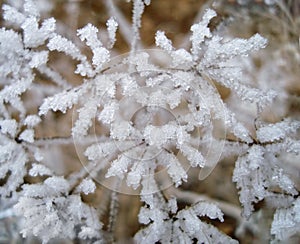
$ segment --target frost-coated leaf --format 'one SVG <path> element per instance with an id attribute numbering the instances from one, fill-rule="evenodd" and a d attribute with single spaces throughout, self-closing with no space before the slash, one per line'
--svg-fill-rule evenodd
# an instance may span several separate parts
<path id="1" fill-rule="evenodd" d="M 293 153 L 299 155 L 300 153 L 300 141 L 290 139 L 288 140 L 287 141 L 285 145 L 286 145 L 286 148 L 287 152 Z"/>
<path id="2" fill-rule="evenodd" d="M 177 158 L 176 157 L 172 157 L 172 160 L 171 160 L 167 171 L 170 176 L 175 184 L 176 188 L 177 187 L 182 184 L 183 181 L 186 182 L 188 177 L 185 170 L 184 169 L 181 165 Z"/>
<path id="3" fill-rule="evenodd" d="M 49 175 L 49 176 L 53 175 L 53 172 L 47 167 L 41 164 L 36 164 L 35 162 L 32 166 L 32 167 L 29 172 L 29 175 L 34 177 L 39 176 Z"/>
<path id="4" fill-rule="evenodd" d="M 35 115 L 28 115 L 25 119 L 23 123 L 28 127 L 31 128 L 35 126 L 41 122 L 41 118 L 39 116 Z"/>
<path id="5" fill-rule="evenodd" d="M 82 41 L 86 41 L 86 43 L 91 49 L 93 53 L 92 63 L 96 68 L 99 71 L 104 63 L 108 61 L 110 56 L 109 51 L 105 48 L 104 48 L 102 43 L 98 38 L 97 36 L 98 30 L 95 26 L 89 24 L 84 27 L 83 28 L 78 30 L 77 33 L 80 38 Z"/>
<path id="6" fill-rule="evenodd" d="M 39 29 L 39 24 L 36 18 L 37 17 L 30 16 L 32 17 L 27 18 L 23 24 L 21 26 L 24 31 L 24 43 L 26 47 L 31 48 L 37 47 L 45 43 L 46 40 L 52 35 L 55 30 L 55 19 L 53 18 L 48 19 L 43 22 L 40 28 Z"/>
<path id="7" fill-rule="evenodd" d="M 93 49 L 94 57 L 93 55 L 92 61 L 93 65 L 95 65 L 98 71 L 99 70 L 100 70 L 105 63 L 109 61 L 110 57 L 110 53 L 109 52 L 106 48 L 101 47 Z"/>
<path id="8" fill-rule="evenodd" d="M 298 193 L 299 192 L 295 189 L 295 185 L 294 182 L 287 176 L 289 175 L 284 174 L 283 170 L 281 169 L 275 169 L 273 173 L 272 179 L 275 184 L 276 184 L 283 190 L 291 195 L 297 195 Z"/>
<path id="9" fill-rule="evenodd" d="M 116 19 L 112 17 L 106 22 L 108 34 L 110 43 L 109 44 L 109 48 L 113 48 L 112 47 L 116 41 L 116 33 L 118 26 L 118 24 L 116 20 L 114 20 Z"/>
<path id="10" fill-rule="evenodd" d="M 274 124 L 270 124 L 260 127 L 257 131 L 257 137 L 262 143 L 267 142 L 271 142 L 285 138 L 286 136 L 290 134 L 295 133 L 300 126 L 300 122 L 298 121 L 291 121 L 287 119 L 286 120 Z"/>
<path id="11" fill-rule="evenodd" d="M 193 243 L 196 241 L 203 243 L 239 243 L 235 240 L 234 240 L 222 233 L 216 228 L 202 221 L 199 217 L 206 216 L 212 219 L 218 218 L 223 222 L 223 215 L 219 208 L 210 203 L 202 202 L 197 203 L 195 206 L 181 210 L 177 212 L 176 199 L 170 199 L 169 203 L 163 202 L 154 196 L 153 202 L 154 204 L 151 208 L 146 207 L 142 207 L 139 214 L 139 222 L 148 225 L 143 229 L 139 230 L 136 234 L 134 238 L 136 242 L 141 243 L 145 242 L 150 243 L 155 243 L 164 241 L 168 243 Z M 171 212 L 174 217 L 170 217 Z"/>
<path id="12" fill-rule="evenodd" d="M 124 175 L 128 170 L 129 165 L 132 163 L 132 160 L 123 154 L 122 155 L 117 158 L 117 159 L 112 162 L 111 166 L 108 170 L 108 171 L 105 176 L 107 178 L 111 177 L 112 176 L 117 176 L 122 179 L 123 179 Z"/>
<path id="13" fill-rule="evenodd" d="M 3 101 L 11 103 L 13 106 L 15 99 L 16 99 L 29 88 L 34 78 L 33 75 L 29 74 L 28 73 L 28 77 L 24 77 L 17 81 L 13 84 L 5 86 L 0 92 L 0 99 Z"/>
<path id="14" fill-rule="evenodd" d="M 85 58 L 80 52 L 78 48 L 70 41 L 63 37 L 59 35 L 55 35 L 50 39 L 48 44 L 47 45 L 50 51 L 57 50 L 55 51 L 63 52 L 75 59 L 78 60 L 85 60 Z"/>
<path id="15" fill-rule="evenodd" d="M 225 106 L 224 108 L 226 115 L 225 125 L 228 127 L 229 131 L 233 133 L 236 137 L 241 139 L 243 141 L 250 143 L 253 141 L 250 135 L 250 133 L 248 129 L 241 123 L 237 120 L 234 113 L 233 113 Z"/>
<path id="16" fill-rule="evenodd" d="M 79 185 L 77 188 L 78 191 L 82 192 L 87 195 L 87 194 L 95 192 L 96 186 L 93 180 L 91 179 L 86 179 L 88 178 L 84 179 L 83 180 Z"/>
<path id="17" fill-rule="evenodd" d="M 167 138 L 165 134 L 163 134 L 161 128 L 154 126 L 150 125 L 146 127 L 144 133 L 145 140 L 152 146 L 152 145 L 158 147 L 156 148 L 161 148 L 167 141 L 168 138 Z"/>
<path id="18" fill-rule="evenodd" d="M 206 202 L 200 202 L 196 204 L 192 208 L 192 209 L 199 217 L 203 216 L 207 216 L 208 217 L 211 219 L 218 219 L 222 222 L 224 221 L 223 216 L 223 214 L 221 210 L 214 204 Z"/>
<path id="19" fill-rule="evenodd" d="M 95 49 L 101 47 L 102 45 L 101 41 L 99 40 L 97 36 L 98 30 L 96 27 L 91 24 L 87 24 L 86 26 L 81 29 L 77 30 L 77 35 L 80 37 L 81 41 L 86 41 L 87 45 L 93 49 Z"/>
<path id="20" fill-rule="evenodd" d="M 35 142 L 34 141 L 34 130 L 32 129 L 27 129 L 23 131 L 19 136 L 19 140 L 24 141 L 31 143 Z"/>
<path id="21" fill-rule="evenodd" d="M 70 109 L 73 105 L 78 103 L 79 100 L 83 93 L 83 89 L 73 89 L 69 91 L 64 91 L 51 97 L 46 98 L 41 106 L 40 105 L 39 111 L 39 115 L 45 115 L 49 110 L 53 110 L 54 112 L 59 111 L 66 113 L 67 109 Z"/>
<path id="22" fill-rule="evenodd" d="M 177 187 L 183 183 L 181 182 L 186 182 L 188 177 L 188 176 L 185 169 L 182 167 L 181 163 L 175 155 L 169 153 L 163 152 L 159 155 L 159 157 L 158 158 L 162 165 L 166 167 L 168 173 L 175 185 Z"/>
<path id="23" fill-rule="evenodd" d="M 268 177 L 268 175 L 263 176 L 264 170 L 264 166 L 263 149 L 258 146 L 253 148 L 249 149 L 248 154 L 240 156 L 237 160 L 233 174 L 233 182 L 237 182 L 237 188 L 240 189 L 239 195 L 239 199 L 243 207 L 243 212 L 244 216 L 249 217 L 254 209 L 252 204 L 257 202 L 261 200 L 268 195 L 267 187 L 269 183 L 263 179 Z M 258 153 L 256 156 L 256 152 Z"/>
<path id="24" fill-rule="evenodd" d="M 121 140 L 125 140 L 126 139 L 130 136 L 131 132 L 133 129 L 131 125 L 128 121 L 119 121 L 117 122 L 112 124 L 111 131 L 111 137 L 115 139 Z"/>
<path id="25" fill-rule="evenodd" d="M 192 45 L 191 52 L 196 56 L 198 55 L 201 49 L 201 46 L 200 46 L 203 42 L 205 37 L 211 37 L 211 33 L 209 27 L 208 29 L 208 25 L 211 19 L 216 16 L 216 12 L 214 10 L 210 9 L 207 9 L 203 17 L 201 22 L 197 24 L 192 25 L 191 30 L 193 33 L 190 39 L 192 43 Z"/>
<path id="26" fill-rule="evenodd" d="M 104 123 L 105 124 L 110 124 L 114 121 L 117 111 L 119 107 L 118 103 L 117 102 L 113 102 L 109 104 L 105 104 L 103 109 L 100 113 L 98 117 L 98 119 Z"/>
<path id="27" fill-rule="evenodd" d="M 98 229 L 90 228 L 92 227 L 83 226 L 82 228 L 81 226 L 81 230 L 78 234 L 78 237 L 82 239 L 91 239 L 96 237 L 97 238 L 101 237 L 101 236 Z M 99 241 L 98 244 L 103 243 Z M 95 241 L 94 243 L 96 243 Z"/>
<path id="28" fill-rule="evenodd" d="M 109 155 L 114 153 L 114 152 L 119 149 L 116 147 L 116 143 L 112 141 L 113 142 L 105 142 L 94 144 L 88 147 L 84 153 L 87 158 L 88 156 L 88 159 L 93 161 L 101 159 L 106 157 Z"/>
<path id="29" fill-rule="evenodd" d="M 36 4 L 35 1 L 31 0 L 25 0 L 24 3 L 24 9 L 26 13 L 36 17 L 39 17 L 39 12 Z"/>
<path id="30" fill-rule="evenodd" d="M 15 8 L 5 4 L 2 6 L 3 12 L 4 10 L 3 17 L 4 19 L 9 22 L 17 24 L 19 26 L 24 22 L 26 17 L 16 9 Z"/>
<path id="31" fill-rule="evenodd" d="M 127 175 L 127 177 L 126 182 L 128 186 L 132 186 L 134 188 L 132 189 L 137 189 L 140 185 L 142 178 L 145 174 L 147 171 L 144 164 L 145 164 L 145 161 L 141 162 L 142 161 L 136 161 L 131 168 L 130 172 Z"/>
<path id="32" fill-rule="evenodd" d="M 67 180 L 62 177 L 54 176 L 51 177 L 45 180 L 45 185 L 49 187 L 54 189 L 56 191 L 63 193 L 68 191 L 70 186 Z"/>
<path id="33" fill-rule="evenodd" d="M 180 49 L 176 50 L 171 53 L 172 59 L 172 66 L 175 67 L 181 67 L 184 69 L 191 67 L 193 64 L 193 58 L 191 54 L 187 51 L 184 49 Z"/>
<path id="34" fill-rule="evenodd" d="M 84 104 L 84 106 L 78 110 L 79 116 L 80 117 L 76 120 L 75 124 L 72 129 L 72 136 L 76 138 L 86 136 L 88 132 L 88 130 L 92 125 L 93 121 L 92 121 L 96 114 L 97 110 L 97 101 L 93 99 Z"/>
<path id="35" fill-rule="evenodd" d="M 233 174 L 233 181 L 237 183 L 237 188 L 240 189 L 239 195 L 239 199 L 243 207 L 243 212 L 244 216 L 249 217 L 254 209 L 252 204 L 267 198 L 273 194 L 272 189 L 275 186 L 292 196 L 297 194 L 297 190 L 296 190 L 292 180 L 288 176 L 282 169 L 278 168 L 277 164 L 279 163 L 278 159 L 274 156 L 274 152 L 267 150 L 262 145 L 254 145 L 248 149 L 248 152 L 237 159 L 235 168 Z"/>
<path id="36" fill-rule="evenodd" d="M 16 134 L 18 125 L 17 124 L 16 120 L 12 119 L 8 119 L 6 120 L 0 120 L 0 127 L 1 133 L 6 134 L 8 134 L 12 136 L 13 138 Z"/>
<path id="37" fill-rule="evenodd" d="M 163 31 L 159 31 L 157 32 L 156 33 L 155 39 L 156 45 L 157 46 L 163 48 L 161 49 L 168 51 L 166 52 L 171 52 L 172 50 L 173 49 L 171 40 L 170 40 L 166 37 L 164 32 Z"/>
<path id="38" fill-rule="evenodd" d="M 1 28 L 0 31 L 0 36 L 1 44 L 0 48 L 1 52 L 1 59 L 7 55 L 11 54 L 9 53 L 19 54 L 23 52 L 23 44 L 21 38 L 21 36 L 16 32 L 12 30 L 4 29 L 6 28 Z M 1 73 L 3 76 L 3 66 L 1 69 Z M 14 67 L 9 67 L 12 68 L 16 68 Z M 3 65 L 5 64 L 0 64 Z"/>
<path id="39" fill-rule="evenodd" d="M 0 187 L 0 198 L 8 197 L 16 191 L 24 181 L 25 176 L 27 171 L 26 168 L 26 164 L 28 160 L 28 156 L 22 147 L 22 146 L 12 141 L 5 139 L 1 135 L 0 146 L 0 179 L 5 181 Z"/>
<path id="40" fill-rule="evenodd" d="M 288 208 L 285 208 L 277 209 L 274 215 L 274 217 L 271 228 L 271 234 L 275 235 L 275 238 L 280 241 L 286 240 L 295 234 L 300 232 L 300 216 L 299 212 L 300 208 L 300 199 L 298 198 L 299 199 L 295 200 L 292 206 Z"/>
<path id="41" fill-rule="evenodd" d="M 229 41 L 223 41 L 221 37 L 217 36 L 212 38 L 212 39 L 208 44 L 208 48 L 205 53 L 205 57 L 202 62 L 203 65 L 212 64 L 217 60 L 221 63 L 224 61 L 229 60 L 235 57 L 241 57 L 247 55 L 252 51 L 260 49 L 265 47 L 267 43 L 267 40 L 258 34 L 256 34 L 248 39 L 240 39 L 236 38 Z"/>
<path id="42" fill-rule="evenodd" d="M 122 92 L 123 95 L 132 96 L 137 88 L 138 88 L 138 86 L 136 82 L 131 76 L 127 75 L 121 80 Z"/>
<path id="43" fill-rule="evenodd" d="M 248 151 L 249 164 L 249 168 L 252 170 L 257 169 L 259 168 L 262 163 L 263 165 L 264 155 L 264 149 L 262 147 L 253 145 Z"/>
<path id="44" fill-rule="evenodd" d="M 173 91 L 168 94 L 166 94 L 166 101 L 169 105 L 171 110 L 175 108 L 180 104 L 181 100 L 181 92 L 176 90 L 174 91 Z"/>
<path id="45" fill-rule="evenodd" d="M 205 164 L 205 159 L 199 150 L 196 149 L 191 146 L 184 144 L 180 147 L 180 150 L 183 154 L 189 161 L 192 167 L 198 167 L 196 166 L 203 167 Z"/>
<path id="46" fill-rule="evenodd" d="M 60 196 L 53 195 L 49 192 L 44 198 L 25 197 L 21 197 L 18 202 L 14 207 L 14 209 L 18 215 L 24 215 L 25 224 L 22 228 L 21 232 L 24 238 L 32 234 L 42 239 L 43 243 L 47 243 L 51 238 L 75 238 L 76 234 L 75 230 L 77 225 L 82 225 L 80 237 L 84 239 L 89 237 L 89 238 L 103 239 L 100 231 L 102 227 L 102 223 L 96 218 L 94 218 L 96 211 L 91 207 L 82 202 L 78 195 Z M 48 191 L 40 185 L 41 191 Z"/>

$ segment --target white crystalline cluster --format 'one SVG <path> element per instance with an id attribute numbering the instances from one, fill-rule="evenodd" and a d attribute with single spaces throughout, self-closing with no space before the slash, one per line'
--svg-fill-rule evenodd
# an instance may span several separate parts
<path id="1" fill-rule="evenodd" d="M 87 194 L 92 193 L 95 191 L 96 187 L 95 183 L 90 179 L 84 179 L 80 184 L 78 187 L 78 191 L 80 191 L 87 195 Z"/>

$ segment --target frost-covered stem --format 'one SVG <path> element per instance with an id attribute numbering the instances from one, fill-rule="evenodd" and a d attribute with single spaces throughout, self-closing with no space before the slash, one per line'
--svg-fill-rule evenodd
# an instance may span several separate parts
<path id="1" fill-rule="evenodd" d="M 237 143 L 242 144 L 248 145 L 249 147 L 255 145 L 265 146 L 275 144 L 283 142 L 281 141 L 283 140 L 279 140 L 276 142 L 261 142 L 256 139 L 253 137 L 250 138 L 254 141 L 250 142 L 246 142 L 244 141 L 231 139 L 227 138 L 226 141 L 229 142 Z"/>
<path id="2" fill-rule="evenodd" d="M 142 0 L 133 0 L 133 11 L 132 22 L 133 36 L 131 39 L 131 53 L 135 53 L 136 49 L 137 51 L 138 46 L 140 43 L 140 35 L 139 30 L 141 26 L 141 18 L 145 8 L 144 3 Z"/>
<path id="3" fill-rule="evenodd" d="M 117 215 L 118 215 L 119 203 L 118 194 L 116 191 L 112 191 L 111 195 L 111 199 L 109 213 L 109 221 L 107 229 L 108 227 L 108 232 L 113 233 L 114 233 L 116 225 Z M 117 188 L 116 188 L 117 190 L 120 184 L 120 181 L 116 179 L 115 184 Z M 114 238 L 113 235 L 112 238 Z M 114 241 L 113 239 L 112 241 Z"/>
<path id="4" fill-rule="evenodd" d="M 108 1 L 104 1 L 107 11 L 108 9 L 109 14 L 115 18 L 118 23 L 120 27 L 119 29 L 127 44 L 130 46 L 132 42 L 132 31 L 131 26 L 125 17 L 119 9 L 115 4 L 113 0 L 106 0 Z"/>
<path id="5" fill-rule="evenodd" d="M 35 139 L 34 144 L 37 146 L 44 146 L 61 145 L 68 145 L 74 143 L 74 141 L 72 137 L 52 137 L 50 138 L 41 138 Z"/>
<path id="6" fill-rule="evenodd" d="M 35 139 L 35 140 L 34 144 L 37 146 L 42 146 L 61 145 L 66 145 L 74 143 L 74 138 L 70 136 L 71 137 L 57 137 L 45 138 L 41 138 Z M 105 141 L 106 138 L 103 137 L 87 136 L 86 137 L 80 140 L 76 140 L 76 144 L 88 144 L 101 141 L 99 142 Z"/>
<path id="7" fill-rule="evenodd" d="M 210 0 L 205 3 L 206 4 L 201 5 L 201 7 L 193 22 L 194 24 L 197 23 L 202 20 L 203 15 L 206 9 L 207 9 L 211 6 L 214 1 L 215 0 Z M 191 45 L 190 38 L 191 35 L 190 34 L 186 34 L 179 46 L 179 48 L 189 49 L 190 45 Z"/>
<path id="8" fill-rule="evenodd" d="M 177 189 L 179 188 L 172 187 L 167 190 L 166 191 L 167 194 L 171 196 L 175 196 L 179 201 L 182 201 L 187 203 L 192 204 L 196 203 L 200 201 L 206 201 L 214 203 L 223 211 L 225 215 L 229 216 L 237 220 L 238 224 L 239 223 L 245 222 L 241 215 L 242 211 L 241 208 L 235 205 L 228 203 L 224 201 L 218 200 L 211 198 L 206 195 L 193 192 L 189 191 L 184 191 Z"/>

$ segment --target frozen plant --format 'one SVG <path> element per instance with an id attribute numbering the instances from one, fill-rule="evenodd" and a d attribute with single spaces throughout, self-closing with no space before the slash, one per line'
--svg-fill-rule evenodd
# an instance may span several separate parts
<path id="1" fill-rule="evenodd" d="M 225 39 L 210 29 L 209 23 L 217 14 L 212 8 L 205 11 L 201 20 L 190 27 L 190 48 L 175 48 L 164 32 L 159 30 L 155 36 L 156 50 L 143 50 L 140 38 L 141 17 L 150 0 L 133 0 L 132 29 L 113 0 L 104 2 L 112 16 L 106 22 L 107 31 L 103 32 L 90 23 L 76 31 L 77 36 L 91 51 L 86 55 L 78 43 L 59 34 L 55 18 L 42 19 L 36 0 L 25 0 L 23 4 L 6 4 L 2 6 L 5 25 L 0 31 L 1 74 L 0 109 L 1 146 L 0 153 L 1 200 L 12 203 L 15 212 L 24 222 L 20 226 L 23 237 L 34 235 L 45 243 L 54 238 L 82 239 L 89 243 L 108 243 L 119 239 L 114 233 L 118 216 L 119 197 L 122 193 L 138 195 L 142 205 L 137 216 L 140 226 L 133 238 L 138 243 L 234 243 L 238 242 L 209 223 L 208 219 L 224 221 L 223 215 L 234 216 L 242 227 L 246 226 L 244 218 L 249 218 L 254 210 L 254 203 L 272 199 L 275 212 L 270 232 L 273 240 L 286 240 L 299 231 L 299 208 L 298 189 L 283 166 L 285 154 L 299 154 L 300 146 L 297 134 L 300 123 L 290 118 L 273 123 L 263 120 L 262 113 L 266 107 L 271 105 L 277 94 L 272 89 L 261 90 L 243 79 L 241 59 L 266 46 L 268 41 L 258 34 L 246 39 Z M 224 202 L 179 190 L 182 184 L 189 181 L 188 169 L 200 167 L 199 180 L 207 178 L 220 161 L 229 155 L 236 157 L 233 179 L 239 191 L 239 199 L 243 209 L 240 218 L 238 208 Z M 237 100 L 256 106 L 252 129 L 243 124 L 224 100 L 215 85 L 225 87 L 235 94 Z M 74 120 L 68 136 L 60 135 L 43 136 L 46 124 L 57 122 L 51 117 L 62 112 Z M 76 85 L 58 72 L 56 62 L 62 61 L 56 56 L 67 56 L 66 62 L 73 60 L 76 65 L 74 72 L 82 83 Z M 68 165 L 63 145 L 74 144 L 83 167 L 58 170 L 56 165 Z M 116 33 L 119 27 L 124 36 L 130 43 L 131 49 L 129 53 L 115 56 Z M 96 203 L 88 200 L 88 196 L 94 196 Z M 168 194 L 168 188 L 174 189 Z"/>

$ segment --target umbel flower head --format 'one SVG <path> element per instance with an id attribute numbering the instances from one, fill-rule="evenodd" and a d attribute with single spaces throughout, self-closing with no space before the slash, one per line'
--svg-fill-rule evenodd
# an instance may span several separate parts
<path id="1" fill-rule="evenodd" d="M 107 174 L 99 180 L 104 184 L 105 178 L 116 176 L 121 179 L 125 178 L 127 185 L 137 189 L 143 177 L 155 174 L 162 169 L 166 170 L 171 179 L 166 186 L 173 182 L 177 186 L 187 179 L 187 168 L 192 167 L 201 167 L 200 179 L 204 179 L 212 170 L 218 161 L 223 149 L 226 129 L 242 141 L 251 142 L 251 138 L 246 128 L 236 120 L 223 103 L 218 92 L 214 86 L 214 80 L 235 91 L 242 99 L 257 103 L 260 108 L 273 98 L 273 94 L 266 94 L 256 89 L 243 85 L 240 66 L 234 60 L 266 46 L 266 40 L 258 34 L 247 40 L 243 39 L 224 40 L 219 36 L 212 34 L 208 26 L 211 19 L 217 14 L 209 8 L 203 16 L 203 20 L 191 27 L 191 50 L 175 49 L 162 30 L 156 33 L 156 44 L 161 50 L 137 50 L 133 47 L 129 54 L 111 58 L 109 49 L 104 46 L 97 36 L 98 29 L 90 24 L 79 30 L 77 34 L 91 48 L 93 55 L 91 64 L 80 52 L 73 43 L 54 33 L 47 45 L 50 50 L 63 52 L 79 61 L 76 72 L 86 77 L 83 84 L 45 99 L 39 110 L 39 115 L 44 115 L 49 110 L 65 112 L 74 105 L 80 107 L 72 129 L 75 144 L 87 136 L 90 128 L 97 124 L 108 129 L 97 142 L 86 149 L 85 155 L 95 167 L 87 166 L 87 170 L 93 170 L 94 178 L 97 170 L 107 168 Z M 115 32 L 118 25 L 113 18 L 107 22 L 111 48 L 115 38 Z M 216 122 L 223 125 L 217 130 L 213 128 Z M 157 59 L 168 60 L 162 64 L 158 65 Z M 139 39 L 138 34 L 134 38 Z"/>
<path id="2" fill-rule="evenodd" d="M 248 40 L 238 39 L 227 41 L 218 36 L 213 36 L 208 26 L 209 22 L 217 14 L 209 8 L 203 16 L 203 20 L 191 27 L 191 50 L 175 49 L 162 31 L 158 31 L 156 35 L 156 44 L 162 50 L 139 50 L 107 60 L 102 69 L 89 79 L 81 86 L 62 95 L 69 98 L 73 97 L 73 102 L 63 107 L 63 111 L 72 104 L 84 104 L 82 108 L 78 109 L 79 114 L 72 130 L 75 141 L 87 135 L 89 127 L 98 123 L 107 127 L 108 131 L 104 138 L 87 148 L 85 154 L 90 162 L 96 165 L 102 164 L 101 169 L 108 167 L 105 177 L 98 179 L 104 184 L 105 178 L 116 176 L 125 180 L 127 185 L 136 189 L 144 177 L 152 177 L 156 174 L 169 176 L 171 181 L 166 181 L 166 187 L 173 183 L 178 186 L 187 179 L 187 171 L 189 167 L 199 167 L 203 168 L 199 176 L 202 180 L 210 173 L 218 161 L 223 149 L 226 129 L 230 131 L 241 140 L 251 143 L 251 138 L 247 129 L 238 123 L 223 103 L 217 90 L 214 86 L 213 79 L 218 81 L 223 85 L 234 90 L 244 99 L 255 101 L 260 94 L 259 106 L 263 106 L 271 98 L 255 89 L 249 88 L 242 84 L 240 67 L 234 62 L 234 58 L 248 55 L 252 51 L 266 46 L 266 40 L 257 34 Z M 91 43 L 96 31 L 95 27 L 88 26 L 78 32 L 81 37 Z M 46 99 L 40 111 L 46 111 L 52 108 L 53 99 L 61 101 L 61 97 L 59 93 L 53 98 Z M 166 60 L 163 64 L 159 64 L 157 58 Z M 219 129 L 214 128 L 216 123 L 221 124 Z M 83 38 L 81 33 L 90 34 Z M 92 122 L 95 117 L 97 122 Z"/>

